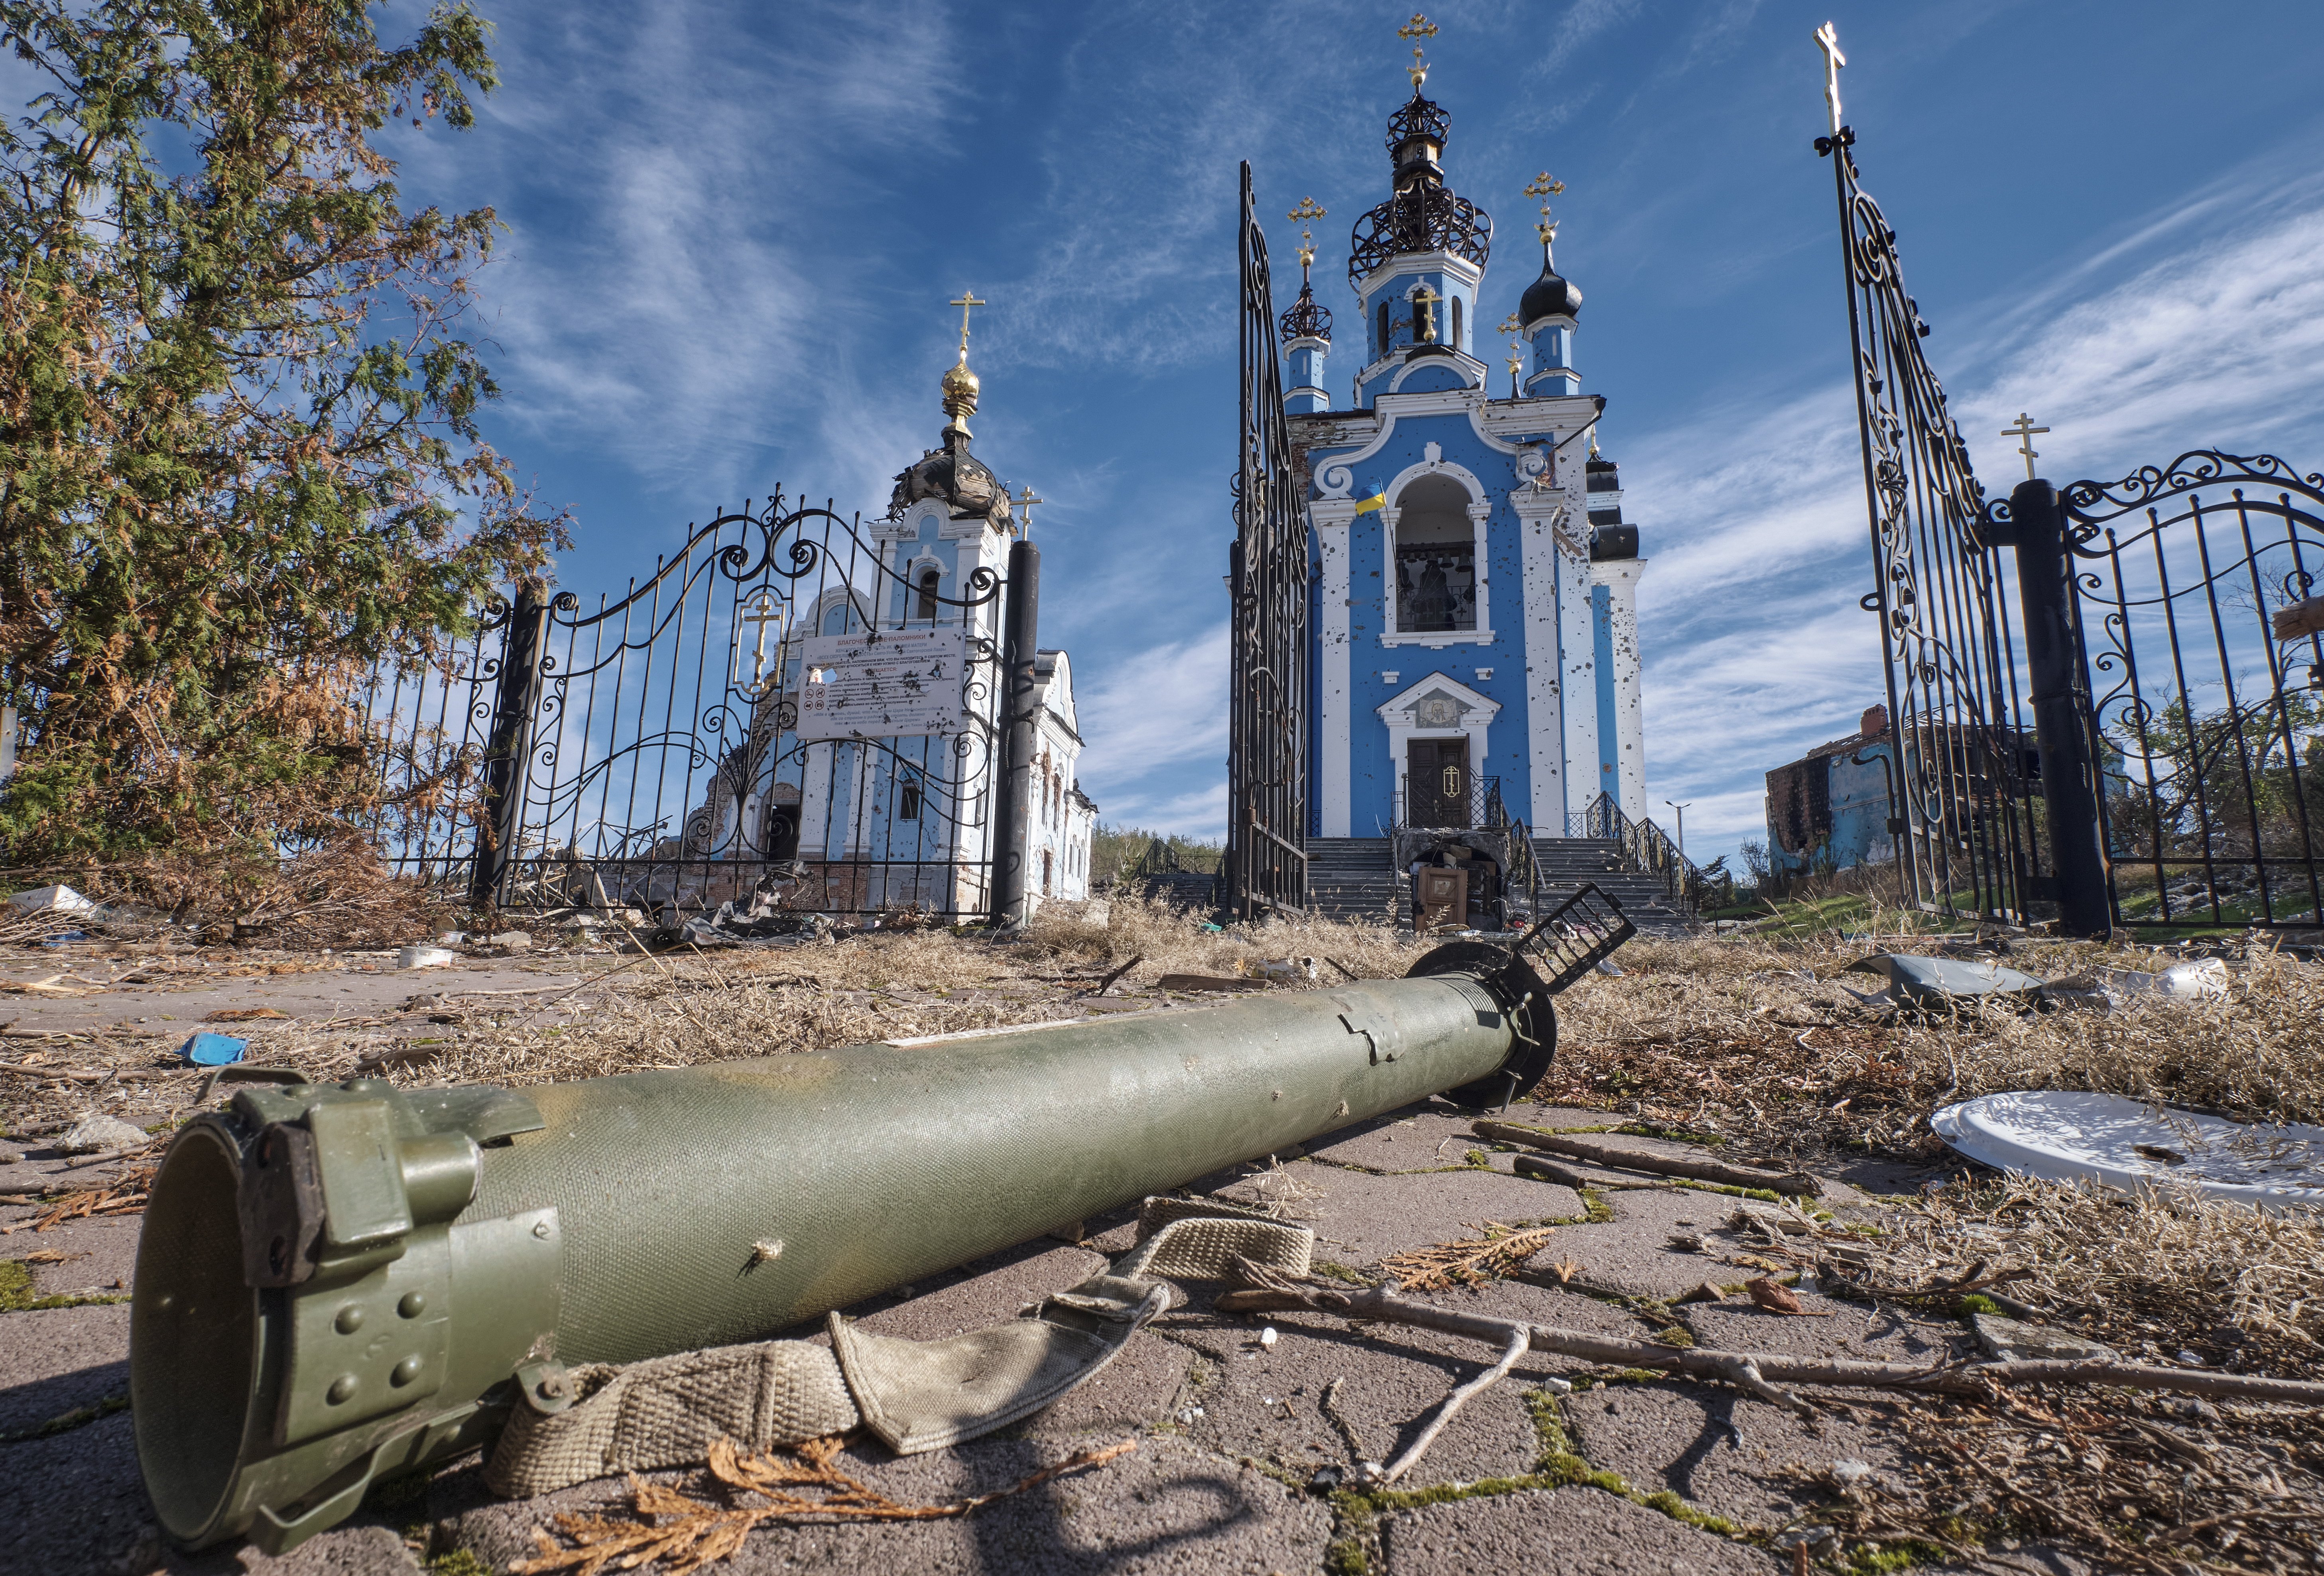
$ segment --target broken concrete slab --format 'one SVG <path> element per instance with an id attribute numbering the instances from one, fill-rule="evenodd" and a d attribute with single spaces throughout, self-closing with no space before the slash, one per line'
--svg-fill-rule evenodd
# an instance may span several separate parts
<path id="1" fill-rule="evenodd" d="M 1430 1171 L 1462 1166 L 1471 1150 L 1491 1156 L 1492 1147 L 1470 1132 L 1471 1114 L 1432 1101 L 1405 1109 L 1336 1132 L 1306 1147 L 1309 1157 L 1323 1162 L 1387 1174 Z M 1495 1156 L 1496 1169 L 1508 1170 L 1508 1158 Z"/>
<path id="2" fill-rule="evenodd" d="M 1200 1350 L 1204 1361 L 1192 1375 L 1176 1419 L 1193 1442 L 1225 1456 L 1262 1461 L 1304 1484 L 1323 1465 L 1354 1470 L 1366 1461 L 1387 1462 L 1409 1445 L 1451 1390 L 1489 1367 L 1497 1354 L 1476 1343 L 1416 1330 L 1360 1332 L 1323 1314 L 1291 1313 L 1249 1320 L 1174 1314 L 1153 1332 Z M 1504 1383 L 1479 1395 L 1454 1419 L 1398 1486 L 1407 1488 L 1527 1472 L 1540 1451 L 1520 1385 Z M 1262 1346 L 1258 1338 L 1267 1324 L 1280 1332 L 1273 1346 Z M 1336 1381 L 1329 1413 L 1323 1400 Z M 1332 1412 L 1354 1433 L 1351 1441 Z"/>
<path id="3" fill-rule="evenodd" d="M 1979 1345 L 1997 1360 L 2120 1360 L 2121 1354 L 2110 1346 L 2066 1331 L 2024 1322 L 1997 1313 L 1972 1313 L 1969 1322 Z"/>
<path id="4" fill-rule="evenodd" d="M 1883 1474 L 1899 1471 L 1905 1459 L 1875 1427 L 1831 1415 L 1809 1423 L 1784 1408 L 1720 1387 L 1673 1382 L 1639 1382 L 1604 1386 L 1562 1399 L 1559 1408 L 1580 1452 L 1592 1466 L 1618 1473 L 1633 1488 L 1646 1494 L 1668 1489 L 1701 1508 L 1746 1525 L 1780 1525 L 1804 1506 L 1830 1497 L 1808 1488 L 1797 1474 L 1817 1480 L 1839 1459 L 1858 1459 Z"/>
<path id="5" fill-rule="evenodd" d="M 1487 1221 L 1514 1226 L 1582 1218 L 1586 1209 L 1577 1193 L 1562 1186 L 1479 1169 L 1382 1176 L 1303 1161 L 1283 1170 L 1305 1195 L 1296 1206 L 1314 1212 L 1302 1220 L 1317 1231 L 1316 1258 L 1360 1268 L 1373 1266 L 1397 1251 L 1480 1237 Z"/>
<path id="6" fill-rule="evenodd" d="M 1596 1488 L 1569 1488 L 1473 1498 L 1395 1514 L 1382 1519 L 1378 1535 L 1387 1576 L 1478 1576 L 1479 1571 L 1525 1572 L 1528 1576 L 1772 1576 L 1784 1568 L 1771 1553 L 1724 1538 Z"/>
<path id="7" fill-rule="evenodd" d="M 0 1392 L 0 1435 L 22 1435 L 82 1408 L 97 1406 L 111 1396 L 126 1396 L 129 1308 L 124 1304 L 97 1307 L 26 1311 L 5 1314 L 6 1373 Z"/>

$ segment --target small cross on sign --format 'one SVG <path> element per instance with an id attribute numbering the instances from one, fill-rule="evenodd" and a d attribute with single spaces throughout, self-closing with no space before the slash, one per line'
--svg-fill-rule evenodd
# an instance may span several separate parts
<path id="1" fill-rule="evenodd" d="M 2027 414 L 2022 411 L 2013 428 L 2002 429 L 2001 437 L 2015 436 L 2020 438 L 2019 452 L 2024 458 L 2028 479 L 2035 479 L 2036 475 L 2034 462 L 2039 456 L 2039 452 L 2031 448 L 2031 435 L 2049 433 L 2050 428 L 2032 424 Z"/>

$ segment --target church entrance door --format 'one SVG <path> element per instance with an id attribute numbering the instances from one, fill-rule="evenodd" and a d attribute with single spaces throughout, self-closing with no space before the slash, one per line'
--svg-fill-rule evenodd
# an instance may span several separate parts
<path id="1" fill-rule="evenodd" d="M 1407 824 L 1416 827 L 1444 828 L 1470 826 L 1470 778 L 1467 739 L 1414 740 L 1408 743 L 1406 784 Z"/>

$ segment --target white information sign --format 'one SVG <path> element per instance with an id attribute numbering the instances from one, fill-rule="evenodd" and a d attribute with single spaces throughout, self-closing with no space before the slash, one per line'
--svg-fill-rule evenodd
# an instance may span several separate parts
<path id="1" fill-rule="evenodd" d="M 954 734 L 964 726 L 967 651 L 966 631 L 955 629 L 909 630 L 807 638 L 801 648 L 804 670 L 798 710 L 798 737 L 807 740 Z"/>

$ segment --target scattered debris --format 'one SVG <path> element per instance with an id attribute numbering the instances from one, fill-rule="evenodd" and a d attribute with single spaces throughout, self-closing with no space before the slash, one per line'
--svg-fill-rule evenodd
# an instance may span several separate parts
<path id="1" fill-rule="evenodd" d="M 288 1019 L 292 1016 L 272 1007 L 218 1009 L 206 1015 L 203 1022 L 233 1022 Z"/>
<path id="2" fill-rule="evenodd" d="M 403 947 L 396 954 L 395 967 L 401 971 L 442 967 L 448 968 L 456 960 L 456 954 L 445 947 L 415 945 Z"/>
<path id="3" fill-rule="evenodd" d="M 143 1148 L 151 1140 L 144 1129 L 110 1115 L 99 1113 L 87 1116 L 73 1125 L 55 1140 L 55 1147 L 69 1155 L 82 1155 Z"/>
<path id="4" fill-rule="evenodd" d="M 1745 1282 L 1745 1289 L 1756 1304 L 1763 1309 L 1787 1315 L 1809 1317 L 1824 1317 L 1830 1314 L 1805 1310 L 1792 1289 L 1767 1276 L 1762 1276 Z"/>
<path id="5" fill-rule="evenodd" d="M 2121 1354 L 2107 1344 L 2004 1315 L 1973 1311 L 1969 1321 L 1982 1348 L 1991 1356 L 2002 1361 L 2034 1360 L 2120 1360 Z"/>
<path id="6" fill-rule="evenodd" d="M 2088 1181 L 2126 1192 L 2160 1184 L 2195 1187 L 2213 1196 L 2269 1208 L 2324 1206 L 2324 1128 L 2294 1123 L 2269 1124 L 2234 1121 L 2206 1113 L 2100 1093 L 2030 1090 L 1987 1095 L 1937 1111 L 1930 1119 L 1931 1128 L 1954 1149 L 2006 1172 L 2063 1181 Z"/>
<path id="7" fill-rule="evenodd" d="M 1563 1135 L 1515 1123 L 1483 1120 L 1472 1122 L 1471 1131 L 1491 1141 L 1521 1144 L 1604 1166 L 1803 1196 L 1821 1196 L 1822 1185 L 1815 1177 L 1801 1172 L 1760 1170 L 1718 1162 L 1662 1156 L 1631 1147 L 1585 1137 Z"/>
<path id="8" fill-rule="evenodd" d="M 730 1501 L 738 1494 L 756 1494 L 767 1502 L 754 1506 L 698 1500 L 673 1487 L 631 1475 L 632 1515 L 628 1517 L 559 1512 L 552 1520 L 557 1535 L 536 1527 L 537 1555 L 512 1562 L 509 1570 L 530 1576 L 553 1571 L 594 1576 L 611 1566 L 627 1571 L 662 1561 L 670 1576 L 682 1576 L 734 1554 L 750 1531 L 762 1523 L 928 1520 L 960 1516 L 1063 1476 L 1104 1463 L 1137 1449 L 1135 1439 L 1074 1455 L 1002 1490 L 936 1506 L 906 1506 L 871 1488 L 836 1465 L 845 1436 L 833 1435 L 803 1442 L 792 1450 L 741 1456 L 733 1440 L 721 1437 L 708 1447 L 708 1471 Z"/>
<path id="9" fill-rule="evenodd" d="M 21 913 L 55 912 L 93 915 L 99 908 L 98 904 L 67 885 L 50 885 L 14 893 L 8 899 L 10 908 Z"/>
<path id="10" fill-rule="evenodd" d="M 1180 973 L 1167 973 L 1155 982 L 1152 989 L 1165 992 L 1229 992 L 1247 991 L 1262 982 L 1247 977 L 1222 977 Z"/>
<path id="11" fill-rule="evenodd" d="M 1489 1221 L 1486 1238 L 1436 1245 L 1392 1255 L 1381 1262 L 1381 1268 L 1398 1281 L 1401 1291 L 1444 1290 L 1454 1285 L 1475 1285 L 1515 1271 L 1547 1247 L 1547 1239 L 1557 1228 L 1539 1227 L 1519 1230 Z"/>
<path id="12" fill-rule="evenodd" d="M 180 1055 L 187 1064 L 208 1066 L 222 1066 L 242 1062 L 249 1042 L 245 1039 L 208 1032 L 196 1032 L 180 1047 Z"/>
<path id="13" fill-rule="evenodd" d="M 1850 971 L 1880 973 L 1890 982 L 1886 991 L 1871 993 L 1848 992 L 1867 1006 L 1945 1007 L 1957 1000 L 1992 996 L 2022 996 L 2039 991 L 2046 982 L 1994 962 L 1879 953 L 1847 965 Z"/>

